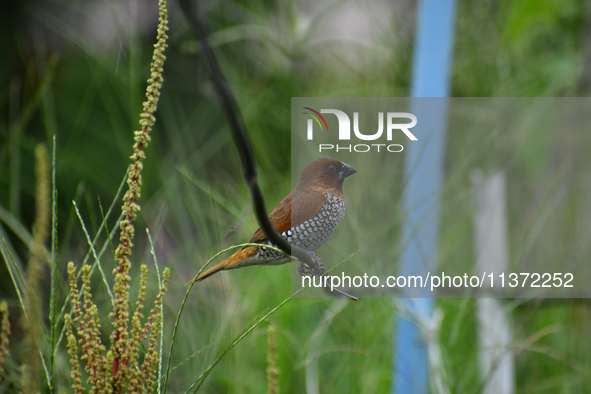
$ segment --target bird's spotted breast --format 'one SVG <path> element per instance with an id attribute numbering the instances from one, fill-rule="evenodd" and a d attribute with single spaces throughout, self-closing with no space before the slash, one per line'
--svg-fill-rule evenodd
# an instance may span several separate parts
<path id="1" fill-rule="evenodd" d="M 320 210 L 316 215 L 280 234 L 290 243 L 309 251 L 315 251 L 327 242 L 333 234 L 344 217 L 346 208 L 346 201 L 344 197 L 335 193 L 325 192 L 326 201 Z M 285 258 L 285 255 L 272 249 L 263 248 L 258 249 L 257 257 L 266 259 Z M 267 240 L 266 243 L 271 244 Z"/>
<path id="2" fill-rule="evenodd" d="M 324 192 L 326 201 L 319 212 L 314 216 L 289 230 L 293 233 L 287 238 L 290 243 L 309 251 L 315 251 L 328 241 L 335 231 L 345 215 L 346 201 L 344 197 L 334 193 Z"/>

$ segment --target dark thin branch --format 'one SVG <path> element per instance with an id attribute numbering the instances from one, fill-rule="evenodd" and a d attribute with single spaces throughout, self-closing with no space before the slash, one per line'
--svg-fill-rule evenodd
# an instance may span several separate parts
<path id="1" fill-rule="evenodd" d="M 179 0 L 181 8 L 200 43 L 203 55 L 212 73 L 214 87 L 221 101 L 221 105 L 229 125 L 235 145 L 240 155 L 244 176 L 252 197 L 257 221 L 269 240 L 285 253 L 295 257 L 309 267 L 314 265 L 312 258 L 307 251 L 294 245 L 289 244 L 272 226 L 265 208 L 264 198 L 257 182 L 253 150 L 236 101 L 224 77 L 217 60 L 206 37 L 205 32 L 198 17 L 196 16 L 192 6 L 193 0 Z"/>

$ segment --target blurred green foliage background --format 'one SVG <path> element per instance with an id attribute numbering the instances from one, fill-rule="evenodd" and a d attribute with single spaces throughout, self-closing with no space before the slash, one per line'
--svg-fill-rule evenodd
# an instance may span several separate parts
<path id="1" fill-rule="evenodd" d="M 34 216 L 34 146 L 41 141 L 51 147 L 54 134 L 57 139 L 57 171 L 61 303 L 66 290 L 65 263 L 72 260 L 79 266 L 89 247 L 71 205 L 75 199 L 93 237 L 102 222 L 97 197 L 105 208 L 111 204 L 128 165 L 146 83 L 157 21 L 157 2 L 142 0 L 120 1 L 32 0 L 0 3 L 0 206 L 4 211 L 0 226 L 20 262 L 28 260 L 28 249 L 5 220 L 8 216 L 30 230 Z M 270 211 L 290 190 L 290 99 L 302 96 L 408 96 L 417 10 L 417 1 L 282 1 L 200 2 L 198 7 L 226 76 L 236 96 L 254 145 L 260 184 Z M 169 41 L 162 94 L 143 175 L 142 209 L 137 223 L 132 272 L 142 263 L 153 265 L 143 228 L 152 232 L 160 265 L 172 267 L 172 277 L 165 303 L 165 349 L 185 289 L 184 285 L 217 250 L 248 240 L 257 226 L 234 148 L 198 46 L 176 3 L 171 1 Z M 588 96 L 591 89 L 591 2 L 582 0 L 458 0 L 456 33 L 451 83 L 453 97 Z M 269 319 L 277 328 L 279 386 L 283 393 L 331 393 L 388 392 L 392 383 L 393 327 L 398 305 L 394 300 L 365 299 L 355 303 L 326 299 L 293 299 Z M 249 323 L 289 296 L 290 266 L 238 270 L 222 274 L 194 287 L 182 320 L 173 361 L 169 392 L 183 392 Z M 515 326 L 514 350 L 517 392 L 576 393 L 591 392 L 591 310 L 587 299 L 507 301 Z M 480 393 L 482 386 L 477 352 L 475 304 L 474 300 L 438 300 L 443 316 L 439 337 L 447 384 L 451 393 Z M 266 391 L 267 343 L 265 322 L 228 354 L 205 382 L 204 391 L 211 393 L 249 393 Z M 533 179 L 532 191 L 554 165 L 555 153 L 548 137 L 506 169 L 502 151 L 484 167 L 509 170 L 508 179 Z M 8 373 L 18 381 L 21 348 L 17 317 L 21 311 L 5 265 L 0 265 L 0 298 L 10 300 L 13 329 L 11 350 L 14 364 Z M 96 277 L 95 298 L 100 307 L 102 327 L 108 327 L 109 301 Z M 58 387 L 67 391 L 69 375 L 66 348 L 58 356 Z M 469 252 L 473 241 L 449 232 L 442 239 L 442 254 L 465 242 Z M 523 209 L 508 193 L 510 212 Z M 445 177 L 453 178 L 460 170 L 450 164 Z M 108 252 L 102 262 L 110 270 L 114 261 Z M 509 233 L 520 229 L 520 221 L 510 221 Z M 107 223 L 113 229 L 120 204 Z M 476 140 L 464 149 L 482 148 Z M 584 167 L 589 169 L 589 159 L 582 151 Z M 448 158 L 459 148 L 449 145 Z M 131 283 L 137 291 L 138 274 Z M 588 197 L 589 181 L 583 184 Z"/>

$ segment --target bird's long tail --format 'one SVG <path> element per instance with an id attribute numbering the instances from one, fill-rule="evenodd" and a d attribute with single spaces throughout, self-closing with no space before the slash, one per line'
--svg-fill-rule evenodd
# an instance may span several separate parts
<path id="1" fill-rule="evenodd" d="M 233 265 L 237 263 L 254 255 L 258 249 L 258 247 L 248 246 L 240 250 L 234 254 L 213 267 L 201 273 L 196 279 L 189 281 L 186 285 L 190 284 L 194 281 L 201 281 L 218 272 L 222 270 L 231 269 Z"/>

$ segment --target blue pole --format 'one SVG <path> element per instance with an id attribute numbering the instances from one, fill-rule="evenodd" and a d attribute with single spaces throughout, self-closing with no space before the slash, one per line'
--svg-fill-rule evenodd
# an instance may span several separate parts
<path id="1" fill-rule="evenodd" d="M 419 141 L 413 141 L 405 152 L 405 177 L 407 184 L 403 196 L 403 204 L 406 214 L 402 224 L 401 241 L 406 246 L 400 257 L 399 275 L 420 275 L 424 277 L 428 272 L 435 273 L 438 251 L 440 216 L 440 189 L 442 185 L 447 114 L 447 99 L 424 99 L 428 97 L 447 97 L 449 93 L 449 78 L 452 54 L 455 14 L 455 0 L 422 0 L 419 7 L 418 21 L 413 70 L 411 112 L 417 116 L 418 122 L 414 130 Z M 397 318 L 396 331 L 394 335 L 395 349 L 393 394 L 425 394 L 429 392 L 429 368 L 427 342 L 415 321 L 428 321 L 432 315 L 434 300 L 430 298 L 408 298 L 401 300 L 413 321 L 401 316 Z M 429 293 L 421 290 L 410 295 L 414 297 L 426 297 Z"/>

